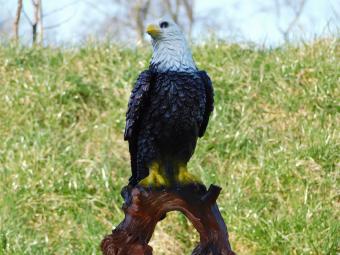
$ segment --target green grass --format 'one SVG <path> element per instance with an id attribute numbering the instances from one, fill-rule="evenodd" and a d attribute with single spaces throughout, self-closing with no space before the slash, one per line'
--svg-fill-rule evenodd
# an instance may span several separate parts
<path id="1" fill-rule="evenodd" d="M 287 45 L 279 49 L 262 50 L 212 42 L 204 46 L 195 46 L 193 52 L 198 66 L 209 73 L 215 86 L 216 107 L 205 137 L 199 141 L 195 155 L 189 165 L 190 170 L 201 177 L 206 184 L 215 183 L 223 188 L 218 204 L 229 228 L 232 246 L 238 254 L 336 254 L 340 249 L 339 192 L 340 154 L 340 93 L 339 40 L 327 39 L 296 47 Z M 78 49 L 22 48 L 0 46 L 0 254 L 99 254 L 99 244 L 104 235 L 122 220 L 120 189 L 126 184 L 130 174 L 128 148 L 122 137 L 128 97 L 138 73 L 147 67 L 151 49 L 130 49 L 104 44 L 100 45 L 88 45 Z M 152 242 L 156 254 L 190 254 L 198 238 L 192 227 L 180 213 L 171 213 L 167 219 L 159 224 Z"/>

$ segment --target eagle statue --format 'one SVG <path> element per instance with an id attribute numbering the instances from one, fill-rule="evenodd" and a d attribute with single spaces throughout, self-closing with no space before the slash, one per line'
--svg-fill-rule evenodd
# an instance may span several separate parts
<path id="1" fill-rule="evenodd" d="M 195 150 L 197 139 L 203 136 L 206 130 L 211 112 L 214 106 L 214 94 L 211 80 L 205 71 L 198 70 L 193 59 L 191 51 L 183 33 L 177 24 L 170 18 L 166 17 L 153 24 L 147 25 L 146 32 L 151 36 L 153 49 L 152 59 L 148 69 L 140 73 L 131 94 L 126 115 L 126 123 L 124 139 L 128 141 L 131 160 L 132 175 L 129 180 L 129 184 L 133 186 L 137 185 L 159 187 L 176 187 L 180 185 L 200 183 L 199 179 L 187 171 L 187 164 Z"/>

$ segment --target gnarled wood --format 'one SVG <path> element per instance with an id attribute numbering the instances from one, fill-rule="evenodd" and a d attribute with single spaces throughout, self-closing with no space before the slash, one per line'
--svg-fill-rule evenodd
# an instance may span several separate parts
<path id="1" fill-rule="evenodd" d="M 230 255 L 235 254 L 231 249 L 228 237 L 227 229 L 216 203 L 216 200 L 222 188 L 211 185 L 208 191 L 204 186 L 188 186 L 173 190 L 160 190 L 148 189 L 138 186 L 132 188 L 128 186 L 123 188 L 122 195 L 125 200 L 123 207 L 125 218 L 110 235 L 106 236 L 101 244 L 101 248 L 104 255 L 152 255 L 152 248 L 148 244 L 155 229 L 157 223 L 165 217 L 167 212 L 174 211 L 181 211 L 192 223 L 200 235 L 200 242 L 193 252 L 192 255 Z"/>

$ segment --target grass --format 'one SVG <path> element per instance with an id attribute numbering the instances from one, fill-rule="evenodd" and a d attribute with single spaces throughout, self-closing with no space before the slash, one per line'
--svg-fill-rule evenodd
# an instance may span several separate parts
<path id="1" fill-rule="evenodd" d="M 336 254 L 340 250 L 339 191 L 340 155 L 340 91 L 339 42 L 335 39 L 325 39 L 297 47 L 288 45 L 275 49 L 255 49 L 215 42 L 202 46 L 194 46 L 193 53 L 198 66 L 209 73 L 215 86 L 216 107 L 205 137 L 199 141 L 195 155 L 189 165 L 190 170 L 201 177 L 206 184 L 215 183 L 223 188 L 218 204 L 229 228 L 232 246 L 238 254 Z M 122 220 L 120 189 L 126 184 L 130 174 L 128 148 L 122 137 L 128 96 L 138 73 L 147 67 L 151 49 L 130 49 L 104 44 L 100 45 L 87 45 L 77 49 L 27 48 L 0 45 L 0 254 L 100 254 L 99 244 L 104 235 Z M 192 227 L 180 213 L 171 213 L 167 219 L 159 224 L 152 241 L 156 254 L 190 254 L 198 239 Z"/>

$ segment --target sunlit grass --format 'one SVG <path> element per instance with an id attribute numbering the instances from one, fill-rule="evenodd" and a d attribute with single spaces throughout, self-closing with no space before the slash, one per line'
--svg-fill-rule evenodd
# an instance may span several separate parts
<path id="1" fill-rule="evenodd" d="M 207 133 L 199 142 L 195 155 L 189 165 L 190 170 L 201 176 L 206 184 L 214 183 L 224 188 L 218 202 L 229 229 L 233 248 L 240 254 L 336 254 L 339 248 L 340 233 L 339 220 L 340 120 L 339 41 L 329 39 L 298 47 L 288 46 L 271 50 L 259 50 L 214 42 L 194 48 L 193 52 L 198 66 L 209 73 L 215 86 L 216 105 Z M 99 254 L 99 244 L 104 235 L 122 220 L 120 189 L 125 185 L 130 174 L 128 148 L 122 137 L 128 96 L 138 73 L 148 66 L 150 49 L 131 50 L 111 45 L 88 45 L 79 49 L 21 48 L 0 46 L 0 254 Z M 152 242 L 156 254 L 190 254 L 198 238 L 192 227 L 182 215 L 172 212 L 158 227 Z"/>

